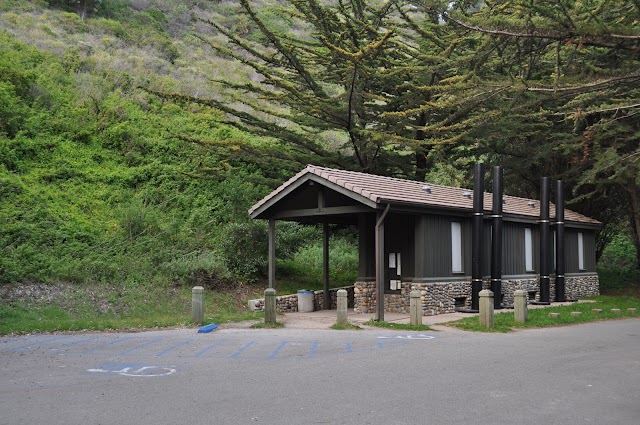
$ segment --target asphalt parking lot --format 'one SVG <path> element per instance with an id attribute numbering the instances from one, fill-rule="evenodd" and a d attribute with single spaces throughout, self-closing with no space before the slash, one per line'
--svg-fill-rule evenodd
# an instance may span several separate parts
<path id="1" fill-rule="evenodd" d="M 274 424 L 315 423 L 356 424 L 475 423 L 571 424 L 575 423 L 638 424 L 640 409 L 640 318 L 567 327 L 524 331 L 511 334 L 479 334 L 456 331 L 424 332 L 397 332 L 383 330 L 345 331 L 302 329 L 226 329 L 199 335 L 193 330 L 170 330 L 133 333 L 88 333 L 0 338 L 0 424 L 175 424 L 179 423 L 210 424 L 259 423 Z"/>

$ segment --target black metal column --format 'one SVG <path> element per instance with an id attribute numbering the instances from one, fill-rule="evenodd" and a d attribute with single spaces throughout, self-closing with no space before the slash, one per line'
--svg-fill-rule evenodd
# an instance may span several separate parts
<path id="1" fill-rule="evenodd" d="M 550 303 L 550 242 L 549 235 L 550 227 L 549 204 L 549 177 L 541 177 L 541 184 L 540 215 L 539 221 L 540 235 L 540 247 L 539 251 L 540 263 L 540 277 L 539 281 L 540 291 L 539 303 L 546 304 Z"/>
<path id="2" fill-rule="evenodd" d="M 556 188 L 556 244 L 555 248 L 556 256 L 556 275 L 555 286 L 556 290 L 555 295 L 555 301 L 560 302 L 566 301 L 565 290 L 565 262 L 564 209 L 564 205 L 565 201 L 564 196 L 564 186 L 562 180 L 558 180 Z"/>
<path id="3" fill-rule="evenodd" d="M 494 166 L 493 171 L 493 175 L 492 230 L 492 246 L 491 269 L 491 290 L 494 294 L 494 309 L 502 309 L 502 290 L 501 283 L 502 261 L 502 233 L 503 189 L 503 170 L 501 166 Z"/>
<path id="4" fill-rule="evenodd" d="M 484 174 L 485 172 L 483 163 L 476 163 L 474 169 L 473 215 L 472 220 L 472 287 L 471 310 L 479 310 L 479 293 L 482 289 L 482 251 L 484 235 L 483 221 L 484 199 Z"/>

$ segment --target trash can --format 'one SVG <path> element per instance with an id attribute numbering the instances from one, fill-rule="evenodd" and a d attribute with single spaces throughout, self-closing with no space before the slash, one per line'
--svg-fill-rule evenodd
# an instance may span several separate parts
<path id="1" fill-rule="evenodd" d="M 297 292 L 298 302 L 298 312 L 314 312 L 314 292 L 306 290 L 300 290 Z"/>

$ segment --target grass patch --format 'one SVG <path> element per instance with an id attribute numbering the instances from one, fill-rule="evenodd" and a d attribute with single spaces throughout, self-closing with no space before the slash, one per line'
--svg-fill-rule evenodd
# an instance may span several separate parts
<path id="1" fill-rule="evenodd" d="M 604 320 L 618 319 L 628 317 L 639 317 L 639 314 L 631 315 L 627 312 L 627 308 L 637 308 L 640 312 L 640 299 L 636 297 L 624 296 L 598 296 L 589 298 L 595 301 L 594 303 L 580 302 L 568 305 L 543 308 L 529 309 L 527 323 L 515 322 L 513 310 L 494 314 L 494 328 L 480 327 L 478 316 L 465 318 L 454 322 L 450 322 L 445 325 L 469 331 L 488 332 L 510 332 L 518 329 L 550 327 L 583 323 Z M 592 309 L 603 309 L 602 313 L 597 315 L 592 313 Z M 558 318 L 550 318 L 548 313 L 560 313 Z M 621 314 L 614 314 L 610 311 L 615 308 L 621 309 Z M 573 311 L 582 312 L 581 316 L 570 316 Z"/>
<path id="2" fill-rule="evenodd" d="M 383 328 L 395 330 L 422 331 L 430 331 L 432 330 L 429 326 L 425 325 L 413 325 L 400 323 L 384 322 L 385 321 L 380 322 L 372 319 L 364 323 L 366 324 L 364 325 Z"/>
<path id="3" fill-rule="evenodd" d="M 27 296 L 3 298 L 0 304 L 0 335 L 68 331 L 85 331 L 120 330 L 177 327 L 194 327 L 191 316 L 191 288 L 183 287 L 158 287 L 154 286 L 129 288 L 123 287 L 64 285 L 54 285 L 33 286 Z M 205 292 L 205 322 L 218 324 L 239 321 L 260 319 L 264 316 L 262 312 L 252 312 L 247 309 L 241 296 L 233 292 L 221 292 L 208 289 Z"/>
<path id="4" fill-rule="evenodd" d="M 259 322 L 252 325 L 251 326 L 252 329 L 262 329 L 267 328 L 269 329 L 282 328 L 284 327 L 284 323 L 280 322 L 269 323 L 265 322 Z"/>
<path id="5" fill-rule="evenodd" d="M 357 325 L 351 323 L 341 324 L 336 323 L 331 326 L 331 329 L 338 330 L 361 330 L 364 329 Z"/>

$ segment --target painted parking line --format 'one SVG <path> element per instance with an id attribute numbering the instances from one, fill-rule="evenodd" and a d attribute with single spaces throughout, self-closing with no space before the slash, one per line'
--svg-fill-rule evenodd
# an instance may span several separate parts
<path id="1" fill-rule="evenodd" d="M 154 344 L 163 340 L 163 338 L 157 338 L 152 340 L 121 352 L 119 355 L 128 355 L 138 350 L 146 347 L 150 345 Z"/>
<path id="2" fill-rule="evenodd" d="M 315 357 L 319 346 L 319 342 L 317 341 L 313 341 L 310 351 L 307 355 L 306 358 L 310 359 Z"/>
<path id="3" fill-rule="evenodd" d="M 101 338 L 99 337 L 101 336 L 94 336 L 87 338 L 76 341 L 71 342 L 57 346 L 50 348 L 49 347 L 49 351 L 59 351 L 59 350 L 64 348 L 64 349 L 82 344 L 87 342 L 91 342 Z"/>
<path id="4" fill-rule="evenodd" d="M 92 353 L 97 352 L 104 349 L 109 348 L 117 344 L 123 343 L 132 339 L 134 339 L 134 337 L 130 336 L 131 337 L 117 338 L 116 340 L 105 343 L 97 346 L 91 349 L 82 351 L 82 354 L 88 354 Z"/>
<path id="5" fill-rule="evenodd" d="M 275 359 L 278 355 L 279 352 L 287 345 L 288 341 L 282 341 L 279 346 L 270 354 L 268 358 L 273 359 Z"/>
<path id="6" fill-rule="evenodd" d="M 68 355 L 85 356 L 89 355 L 110 358 L 192 358 L 197 359 L 280 360 L 288 359 L 305 360 L 321 357 L 367 352 L 377 350 L 394 348 L 421 340 L 433 339 L 433 336 L 424 334 L 391 334 L 374 336 L 353 341 L 341 339 L 333 339 L 324 341 L 312 340 L 297 340 L 279 339 L 253 340 L 226 338 L 183 338 L 159 337 L 151 339 L 140 335 L 117 336 L 114 338 L 112 334 L 101 334 L 88 336 L 68 335 L 36 339 L 22 338 L 22 343 L 14 341 L 15 346 L 11 348 L 7 347 L 0 351 L 10 351 L 28 352 L 36 354 L 40 351 Z"/>
<path id="7" fill-rule="evenodd" d="M 189 339 L 187 340 L 179 343 L 160 352 L 155 355 L 154 357 L 161 357 L 172 351 L 181 347 L 188 344 L 193 341 L 193 339 Z"/>
<path id="8" fill-rule="evenodd" d="M 230 355 L 229 358 L 237 358 L 244 352 L 257 343 L 255 342 L 257 341 L 251 341 L 237 351 Z"/>
<path id="9" fill-rule="evenodd" d="M 220 339 L 211 344 L 205 348 L 199 351 L 194 354 L 194 357 L 200 357 L 202 356 L 211 350 L 215 348 L 221 344 L 226 340 L 224 339 Z"/>
<path id="10" fill-rule="evenodd" d="M 0 351 L 18 351 L 24 349 L 34 349 L 46 343 L 56 341 L 62 339 L 67 339 L 71 337 L 71 335 L 62 335 L 55 337 L 42 340 L 38 340 L 22 345 L 15 347 L 8 347 L 1 350 Z M 31 338 L 30 336 L 26 338 Z"/>

